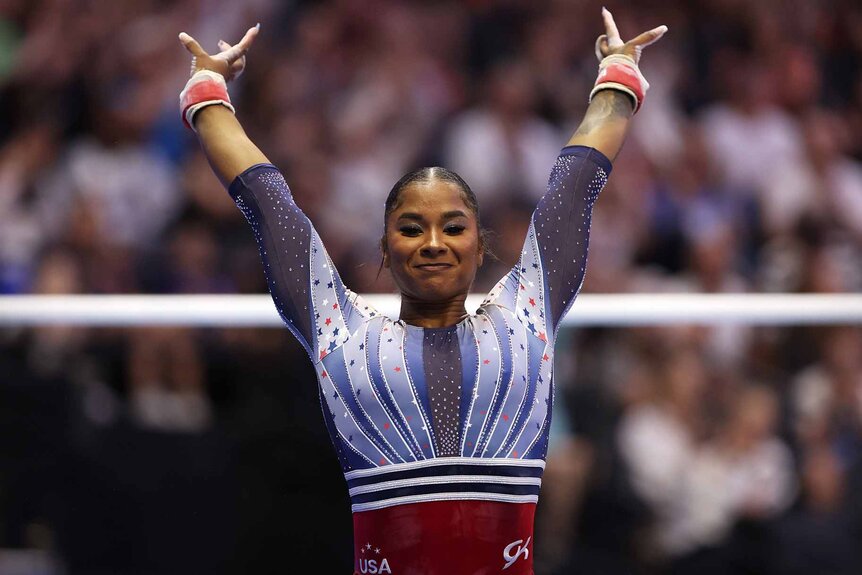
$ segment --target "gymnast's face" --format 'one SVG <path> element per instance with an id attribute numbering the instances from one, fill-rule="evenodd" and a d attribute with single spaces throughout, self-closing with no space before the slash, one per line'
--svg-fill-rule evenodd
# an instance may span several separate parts
<path id="1" fill-rule="evenodd" d="M 443 302 L 469 294 L 477 269 L 482 263 L 483 253 L 476 215 L 464 200 L 462 191 L 456 184 L 437 179 L 424 182 L 413 182 L 401 190 L 396 206 L 387 217 L 385 238 L 383 248 L 384 256 L 383 265 L 389 269 L 403 296 L 426 302 Z"/>

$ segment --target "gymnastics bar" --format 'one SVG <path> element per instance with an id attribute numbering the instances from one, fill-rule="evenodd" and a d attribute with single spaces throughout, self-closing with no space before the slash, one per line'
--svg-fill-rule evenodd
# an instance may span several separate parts
<path id="1" fill-rule="evenodd" d="M 643 326 L 647 325 L 736 323 L 766 325 L 862 324 L 862 294 L 823 295 L 817 294 L 663 294 L 581 294 L 563 321 L 563 326 Z M 0 297 L 0 327 L 15 327 L 49 325 L 105 326 L 136 326 L 179 325 L 203 327 L 275 327 L 283 325 L 268 295 L 176 295 L 154 296 L 132 295 L 59 295 L 45 296 L 16 295 Z M 399 306 L 398 295 L 370 294 L 364 298 L 384 314 L 397 318 Z M 467 301 L 467 310 L 476 310 L 484 295 L 471 295 Z"/>

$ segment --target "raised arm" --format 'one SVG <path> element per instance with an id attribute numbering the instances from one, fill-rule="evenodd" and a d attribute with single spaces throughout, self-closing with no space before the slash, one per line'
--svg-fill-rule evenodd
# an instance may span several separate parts
<path id="1" fill-rule="evenodd" d="M 648 85 L 636 67 L 642 48 L 658 40 L 667 30 L 663 25 L 645 33 L 626 43 L 622 42 L 610 12 L 603 10 L 606 34 L 600 36 L 596 44 L 596 54 L 600 61 L 600 70 L 585 117 L 552 168 L 547 191 L 534 212 L 519 262 L 507 276 L 496 285 L 486 302 L 500 305 L 514 311 L 525 325 L 540 339 L 547 341 L 555 334 L 559 323 L 576 297 L 584 278 L 593 206 L 611 171 L 613 160 L 621 148 L 630 119 L 640 106 Z"/>
<path id="2" fill-rule="evenodd" d="M 210 57 L 187 33 L 180 34 L 180 40 L 192 55 L 192 75 L 180 97 L 183 121 L 194 130 L 213 169 L 251 225 L 258 244 L 270 292 L 276 306 L 286 325 L 304 347 L 313 361 L 319 361 L 343 344 L 358 325 L 376 313 L 343 285 L 312 223 L 296 204 L 283 176 L 248 137 L 237 120 L 226 87 L 226 82 L 236 77 L 244 67 L 246 52 L 256 36 L 258 28 L 254 26 L 235 47 L 221 41 L 219 54 Z"/>
<path id="3" fill-rule="evenodd" d="M 183 97 L 188 96 L 191 110 L 183 109 L 187 122 L 195 131 L 213 170 L 224 186 L 228 188 L 235 178 L 251 166 L 270 162 L 267 158 L 248 137 L 230 107 L 226 105 L 208 105 L 222 96 L 212 91 L 218 89 L 212 82 L 218 83 L 218 77 L 189 87 L 192 89 L 205 90 L 212 99 L 198 103 L 189 90 L 184 91 Z M 260 25 L 250 28 L 238 44 L 232 46 L 222 40 L 219 44 L 220 52 L 212 57 L 189 34 L 181 33 L 179 39 L 192 56 L 192 76 L 201 71 L 211 71 L 221 76 L 226 81 L 231 81 L 242 73 L 245 65 L 245 55 L 257 36 Z M 228 100 L 221 104 L 229 104 L 226 89 L 223 96 Z"/>
<path id="4" fill-rule="evenodd" d="M 195 124 L 200 144 L 214 172 L 227 189 L 235 178 L 250 167 L 257 164 L 269 163 L 268 159 L 249 138 L 233 113 L 223 106 L 209 106 L 198 113 Z"/>
<path id="5" fill-rule="evenodd" d="M 637 68 L 643 48 L 659 40 L 667 30 L 667 26 L 660 26 L 641 34 L 627 42 L 623 42 L 611 13 L 604 7 L 602 12 L 606 33 L 600 36 L 596 43 L 596 55 L 600 62 L 600 71 L 588 109 L 580 125 L 567 144 L 595 148 L 612 161 L 621 149 L 631 117 L 639 107 L 647 88 L 648 84 Z"/>

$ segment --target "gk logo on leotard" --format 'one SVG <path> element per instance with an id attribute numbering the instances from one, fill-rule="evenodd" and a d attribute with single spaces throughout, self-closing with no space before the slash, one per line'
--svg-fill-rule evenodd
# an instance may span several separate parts
<path id="1" fill-rule="evenodd" d="M 503 552 L 503 557 L 507 564 L 501 569 L 505 570 L 512 566 L 517 559 L 522 555 L 525 560 L 529 558 L 529 552 L 528 547 L 531 539 L 531 535 L 525 542 L 522 540 L 517 540 L 506 546 Z M 516 550 L 513 555 L 512 551 L 514 548 Z"/>

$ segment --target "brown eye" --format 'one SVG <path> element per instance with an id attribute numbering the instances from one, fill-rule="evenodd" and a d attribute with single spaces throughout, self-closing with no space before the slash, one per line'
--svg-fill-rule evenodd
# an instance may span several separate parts
<path id="1" fill-rule="evenodd" d="M 405 225 L 407 226 L 402 226 L 398 229 L 402 234 L 409 237 L 413 237 L 417 236 L 422 233 L 422 229 L 416 225 Z"/>
<path id="2" fill-rule="evenodd" d="M 453 235 L 458 235 L 462 233 L 466 228 L 465 226 L 456 224 L 445 226 L 444 230 L 446 234 Z"/>

